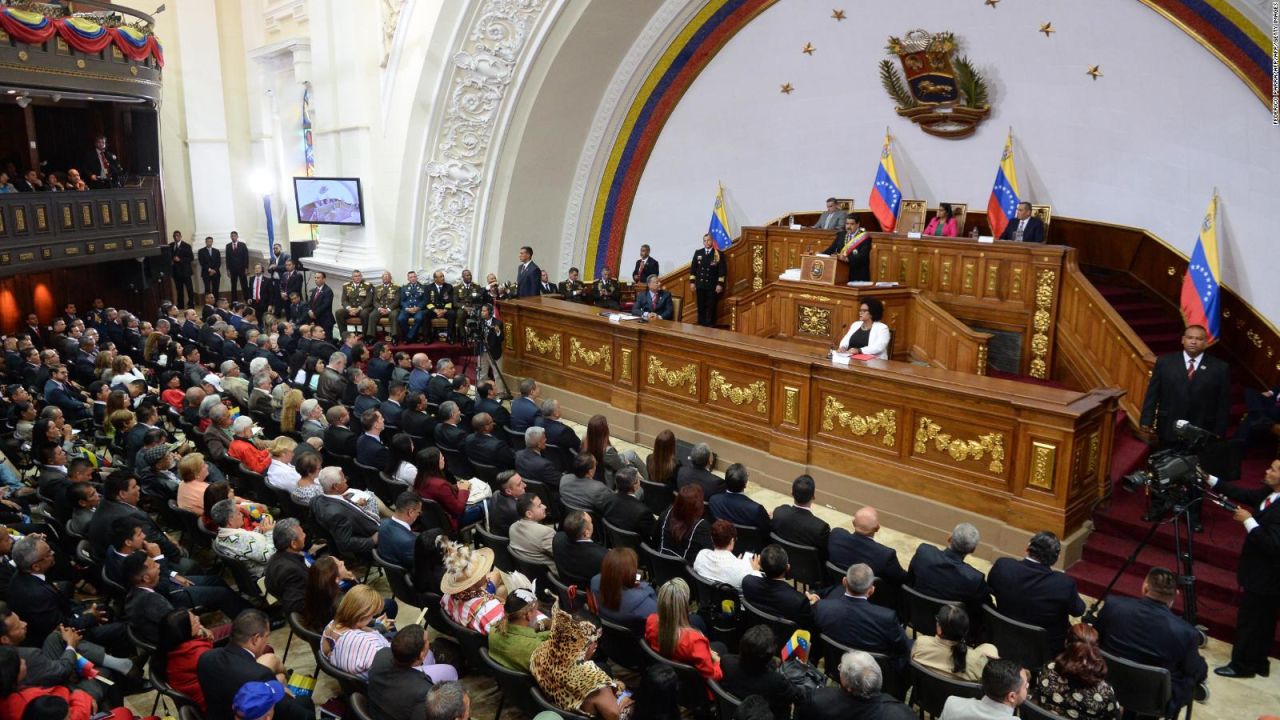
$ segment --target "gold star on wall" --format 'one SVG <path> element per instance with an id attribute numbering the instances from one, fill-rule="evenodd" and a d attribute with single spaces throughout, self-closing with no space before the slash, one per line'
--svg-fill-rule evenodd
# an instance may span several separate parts
<path id="1" fill-rule="evenodd" d="M 985 0 L 985 5 L 989 6 L 996 9 L 998 2 L 1001 0 Z"/>
<path id="2" fill-rule="evenodd" d="M 807 42 L 802 49 L 802 53 L 810 56 L 814 53 L 816 49 L 811 42 Z"/>
<path id="3" fill-rule="evenodd" d="M 1088 67 L 1087 74 L 1089 75 L 1095 80 L 1099 77 L 1103 76 L 1103 74 L 1100 70 L 1100 65 L 1093 65 Z"/>
<path id="4" fill-rule="evenodd" d="M 842 21 L 846 19 L 846 14 L 844 10 L 839 10 L 833 9 L 832 13 L 831 18 L 837 21 Z"/>
<path id="5" fill-rule="evenodd" d="M 1052 28 L 1052 22 L 1046 22 L 1041 24 L 1038 32 L 1044 33 L 1046 37 L 1050 37 L 1052 32 L 1053 33 L 1057 31 Z"/>
<path id="6" fill-rule="evenodd" d="M 789 95 L 795 90 L 791 83 L 786 83 L 780 86 L 780 91 L 781 93 Z"/>

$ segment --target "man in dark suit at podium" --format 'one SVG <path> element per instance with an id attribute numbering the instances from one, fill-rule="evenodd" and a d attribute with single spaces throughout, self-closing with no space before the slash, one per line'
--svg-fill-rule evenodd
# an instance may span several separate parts
<path id="1" fill-rule="evenodd" d="M 652 275 L 648 281 L 648 291 L 638 294 L 632 310 L 632 314 L 644 318 L 657 317 L 666 320 L 673 320 L 674 312 L 672 299 L 669 292 L 661 289 L 659 280 L 657 275 Z"/>
<path id="2" fill-rule="evenodd" d="M 830 246 L 822 254 L 837 256 L 843 262 L 849 262 L 849 281 L 870 281 L 870 261 L 872 246 L 872 241 L 865 228 L 861 228 L 858 216 L 850 214 L 846 217 L 843 231 L 837 235 Z"/>
<path id="3" fill-rule="evenodd" d="M 1041 243 L 1045 242 L 1043 222 L 1038 218 L 1033 216 L 1031 204 L 1025 201 L 1019 203 L 1014 220 L 1008 224 L 1000 237 L 1001 240 Z"/>
<path id="4" fill-rule="evenodd" d="M 517 276 L 517 297 L 531 297 L 541 294 L 540 285 L 542 270 L 532 261 L 533 253 L 532 248 L 524 245 L 520 250 L 520 263 Z"/>

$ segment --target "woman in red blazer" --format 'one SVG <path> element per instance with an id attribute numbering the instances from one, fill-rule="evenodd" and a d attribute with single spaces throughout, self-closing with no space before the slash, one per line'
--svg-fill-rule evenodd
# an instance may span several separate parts
<path id="1" fill-rule="evenodd" d="M 162 620 L 159 646 L 151 662 L 162 661 L 162 666 L 157 674 L 167 682 L 169 686 L 191 698 L 202 713 L 206 710 L 203 690 L 197 678 L 197 664 L 201 655 L 213 647 L 211 632 L 203 628 L 198 616 L 185 608 L 168 613 Z"/>
<path id="2" fill-rule="evenodd" d="M 459 524 L 467 525 L 483 518 L 483 503 L 478 503 L 470 508 L 466 507 L 470 491 L 470 481 L 460 480 L 455 484 L 448 481 L 445 476 L 445 460 L 438 447 L 432 446 L 418 451 L 414 457 L 414 463 L 418 469 L 418 474 L 414 484 L 414 490 L 420 497 L 437 502 L 444 508 L 451 524 L 452 530 L 456 530 Z"/>
<path id="3" fill-rule="evenodd" d="M 650 647 L 666 658 L 693 666 L 706 679 L 718 681 L 723 677 L 720 661 L 720 652 L 724 650 L 723 644 L 717 642 L 714 647 L 703 634 L 691 626 L 689 620 L 689 608 L 690 590 L 684 579 L 675 578 L 662 585 L 658 592 L 658 612 L 647 617 L 645 631 L 645 638 Z"/>

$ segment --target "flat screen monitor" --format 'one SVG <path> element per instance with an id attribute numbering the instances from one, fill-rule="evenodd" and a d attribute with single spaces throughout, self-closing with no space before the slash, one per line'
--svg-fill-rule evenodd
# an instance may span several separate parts
<path id="1" fill-rule="evenodd" d="M 359 226 L 363 224 L 361 185 L 358 178 L 314 177 L 294 177 L 294 184 L 298 222 L 304 224 L 323 224 Z"/>

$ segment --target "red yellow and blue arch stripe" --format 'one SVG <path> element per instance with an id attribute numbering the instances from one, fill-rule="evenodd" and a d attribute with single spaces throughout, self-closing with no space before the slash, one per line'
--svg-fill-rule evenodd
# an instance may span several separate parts
<path id="1" fill-rule="evenodd" d="M 691 19 L 668 46 L 640 88 L 613 143 L 598 189 L 589 227 L 584 264 L 588 277 L 596 277 L 605 266 L 617 273 L 626 228 L 639 181 L 659 135 L 679 100 L 712 58 L 743 27 L 778 0 L 708 0 L 702 9 Z M 1224 0 L 1138 0 L 1180 27 L 1234 71 L 1269 108 L 1271 82 L 1270 41 L 1263 32 Z"/>

